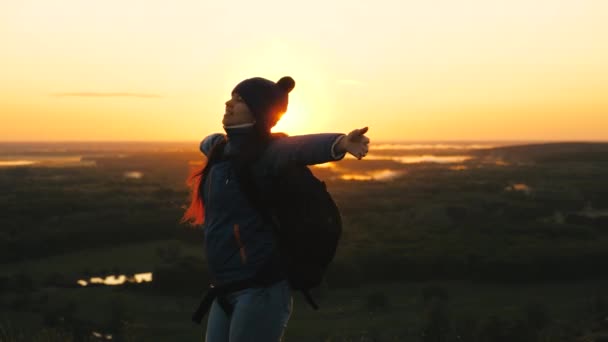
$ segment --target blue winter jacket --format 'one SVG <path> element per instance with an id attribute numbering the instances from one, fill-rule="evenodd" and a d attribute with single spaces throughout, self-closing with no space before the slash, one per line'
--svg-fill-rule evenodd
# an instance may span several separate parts
<path id="1" fill-rule="evenodd" d="M 214 283 L 218 285 L 253 277 L 260 268 L 273 254 L 276 244 L 271 228 L 263 219 L 257 210 L 251 206 L 248 200 L 240 190 L 236 176 L 230 161 L 219 161 L 211 166 L 205 179 L 203 198 L 205 206 L 205 220 L 204 225 L 205 249 L 209 272 Z M 252 167 L 252 173 L 262 190 L 272 182 L 272 178 L 286 166 L 295 164 L 312 165 L 342 159 L 344 154 L 338 155 L 334 154 L 334 146 L 343 134 L 323 133 L 286 137 L 273 140 Z M 228 140 L 223 153 L 228 156 L 238 152 L 250 127 L 226 128 Z M 208 135 L 200 144 L 200 151 L 207 156 L 214 145 L 225 137 L 222 133 Z"/>

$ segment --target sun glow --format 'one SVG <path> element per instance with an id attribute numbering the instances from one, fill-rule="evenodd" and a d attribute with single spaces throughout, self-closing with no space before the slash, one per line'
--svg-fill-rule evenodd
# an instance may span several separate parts
<path id="1" fill-rule="evenodd" d="M 272 130 L 274 132 L 284 132 L 290 135 L 298 135 L 320 131 L 329 130 L 332 125 L 331 120 L 336 116 L 329 113 L 335 113 L 334 97 L 335 83 L 327 66 L 324 50 L 319 47 L 299 45 L 297 40 L 278 37 L 265 41 L 257 41 L 243 47 L 244 53 L 250 57 L 244 60 L 240 58 L 227 61 L 230 66 L 227 76 L 231 83 L 226 85 L 226 89 L 232 89 L 234 82 L 253 76 L 261 76 L 276 82 L 283 76 L 291 76 L 296 82 L 295 88 L 290 92 L 288 109 L 282 118 Z"/>
<path id="2" fill-rule="evenodd" d="M 264 7 L 255 2 L 240 1 L 236 12 L 234 2 L 183 0 L 178 7 L 168 1 L 97 1 L 59 0 L 51 1 L 0 1 L 0 39 L 3 45 L 0 73 L 0 141 L 199 141 L 210 132 L 221 132 L 221 113 L 233 87 L 245 78 L 262 77 L 275 81 L 291 75 L 297 84 L 289 96 L 289 111 L 275 129 L 292 135 L 320 132 L 345 132 L 368 125 L 371 141 L 442 141 L 456 141 L 537 140 L 607 140 L 608 132 L 608 44 L 604 44 L 608 33 L 608 0 L 529 0 L 413 1 L 329 1 L 315 0 L 296 2 L 269 0 Z"/>
<path id="3" fill-rule="evenodd" d="M 297 103 L 289 103 L 288 110 L 282 117 L 275 127 L 273 127 L 272 132 L 283 132 L 289 135 L 294 135 L 305 134 L 310 131 L 311 127 L 311 121 L 306 111 L 302 109 L 303 107 Z"/>

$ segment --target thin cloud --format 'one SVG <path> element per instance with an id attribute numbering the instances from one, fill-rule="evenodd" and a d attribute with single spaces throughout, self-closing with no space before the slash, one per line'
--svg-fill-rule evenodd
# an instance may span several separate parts
<path id="1" fill-rule="evenodd" d="M 143 93 L 118 92 L 66 92 L 64 93 L 56 93 L 50 95 L 57 97 L 125 97 L 146 98 L 161 98 L 162 96 L 157 94 Z"/>
<path id="2" fill-rule="evenodd" d="M 363 82 L 358 80 L 350 79 L 342 79 L 337 81 L 338 84 L 350 86 L 363 86 L 366 84 Z"/>

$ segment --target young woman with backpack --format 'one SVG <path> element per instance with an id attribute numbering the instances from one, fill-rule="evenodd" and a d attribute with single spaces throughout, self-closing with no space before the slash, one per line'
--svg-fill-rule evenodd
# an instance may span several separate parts
<path id="1" fill-rule="evenodd" d="M 272 224 L 264 214 L 263 202 L 251 194 L 269 192 L 278 175 L 291 165 L 311 165 L 340 160 L 348 153 L 361 160 L 368 152 L 369 138 L 365 136 L 368 127 L 353 130 L 349 134 L 326 133 L 291 136 L 272 134 L 271 130 L 287 110 L 289 92 L 296 86 L 292 77 L 283 77 L 277 83 L 257 76 L 240 82 L 232 91 L 222 122 L 226 134 L 210 134 L 201 141 L 200 148 L 207 163 L 191 177 L 192 201 L 182 220 L 203 225 L 206 257 L 209 273 L 213 283 L 193 319 L 198 322 L 209 311 L 205 338 L 206 342 L 280 341 L 292 311 L 293 302 L 285 264 L 282 262 Z"/>

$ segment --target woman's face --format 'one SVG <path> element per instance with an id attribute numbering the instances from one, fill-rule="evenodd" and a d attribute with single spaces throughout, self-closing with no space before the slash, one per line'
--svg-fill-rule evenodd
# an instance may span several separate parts
<path id="1" fill-rule="evenodd" d="M 222 122 L 224 126 L 241 125 L 239 124 L 253 123 L 255 122 L 255 118 L 246 104 L 243 100 L 238 93 L 232 93 L 232 97 L 226 103 L 226 111 L 223 117 Z"/>

